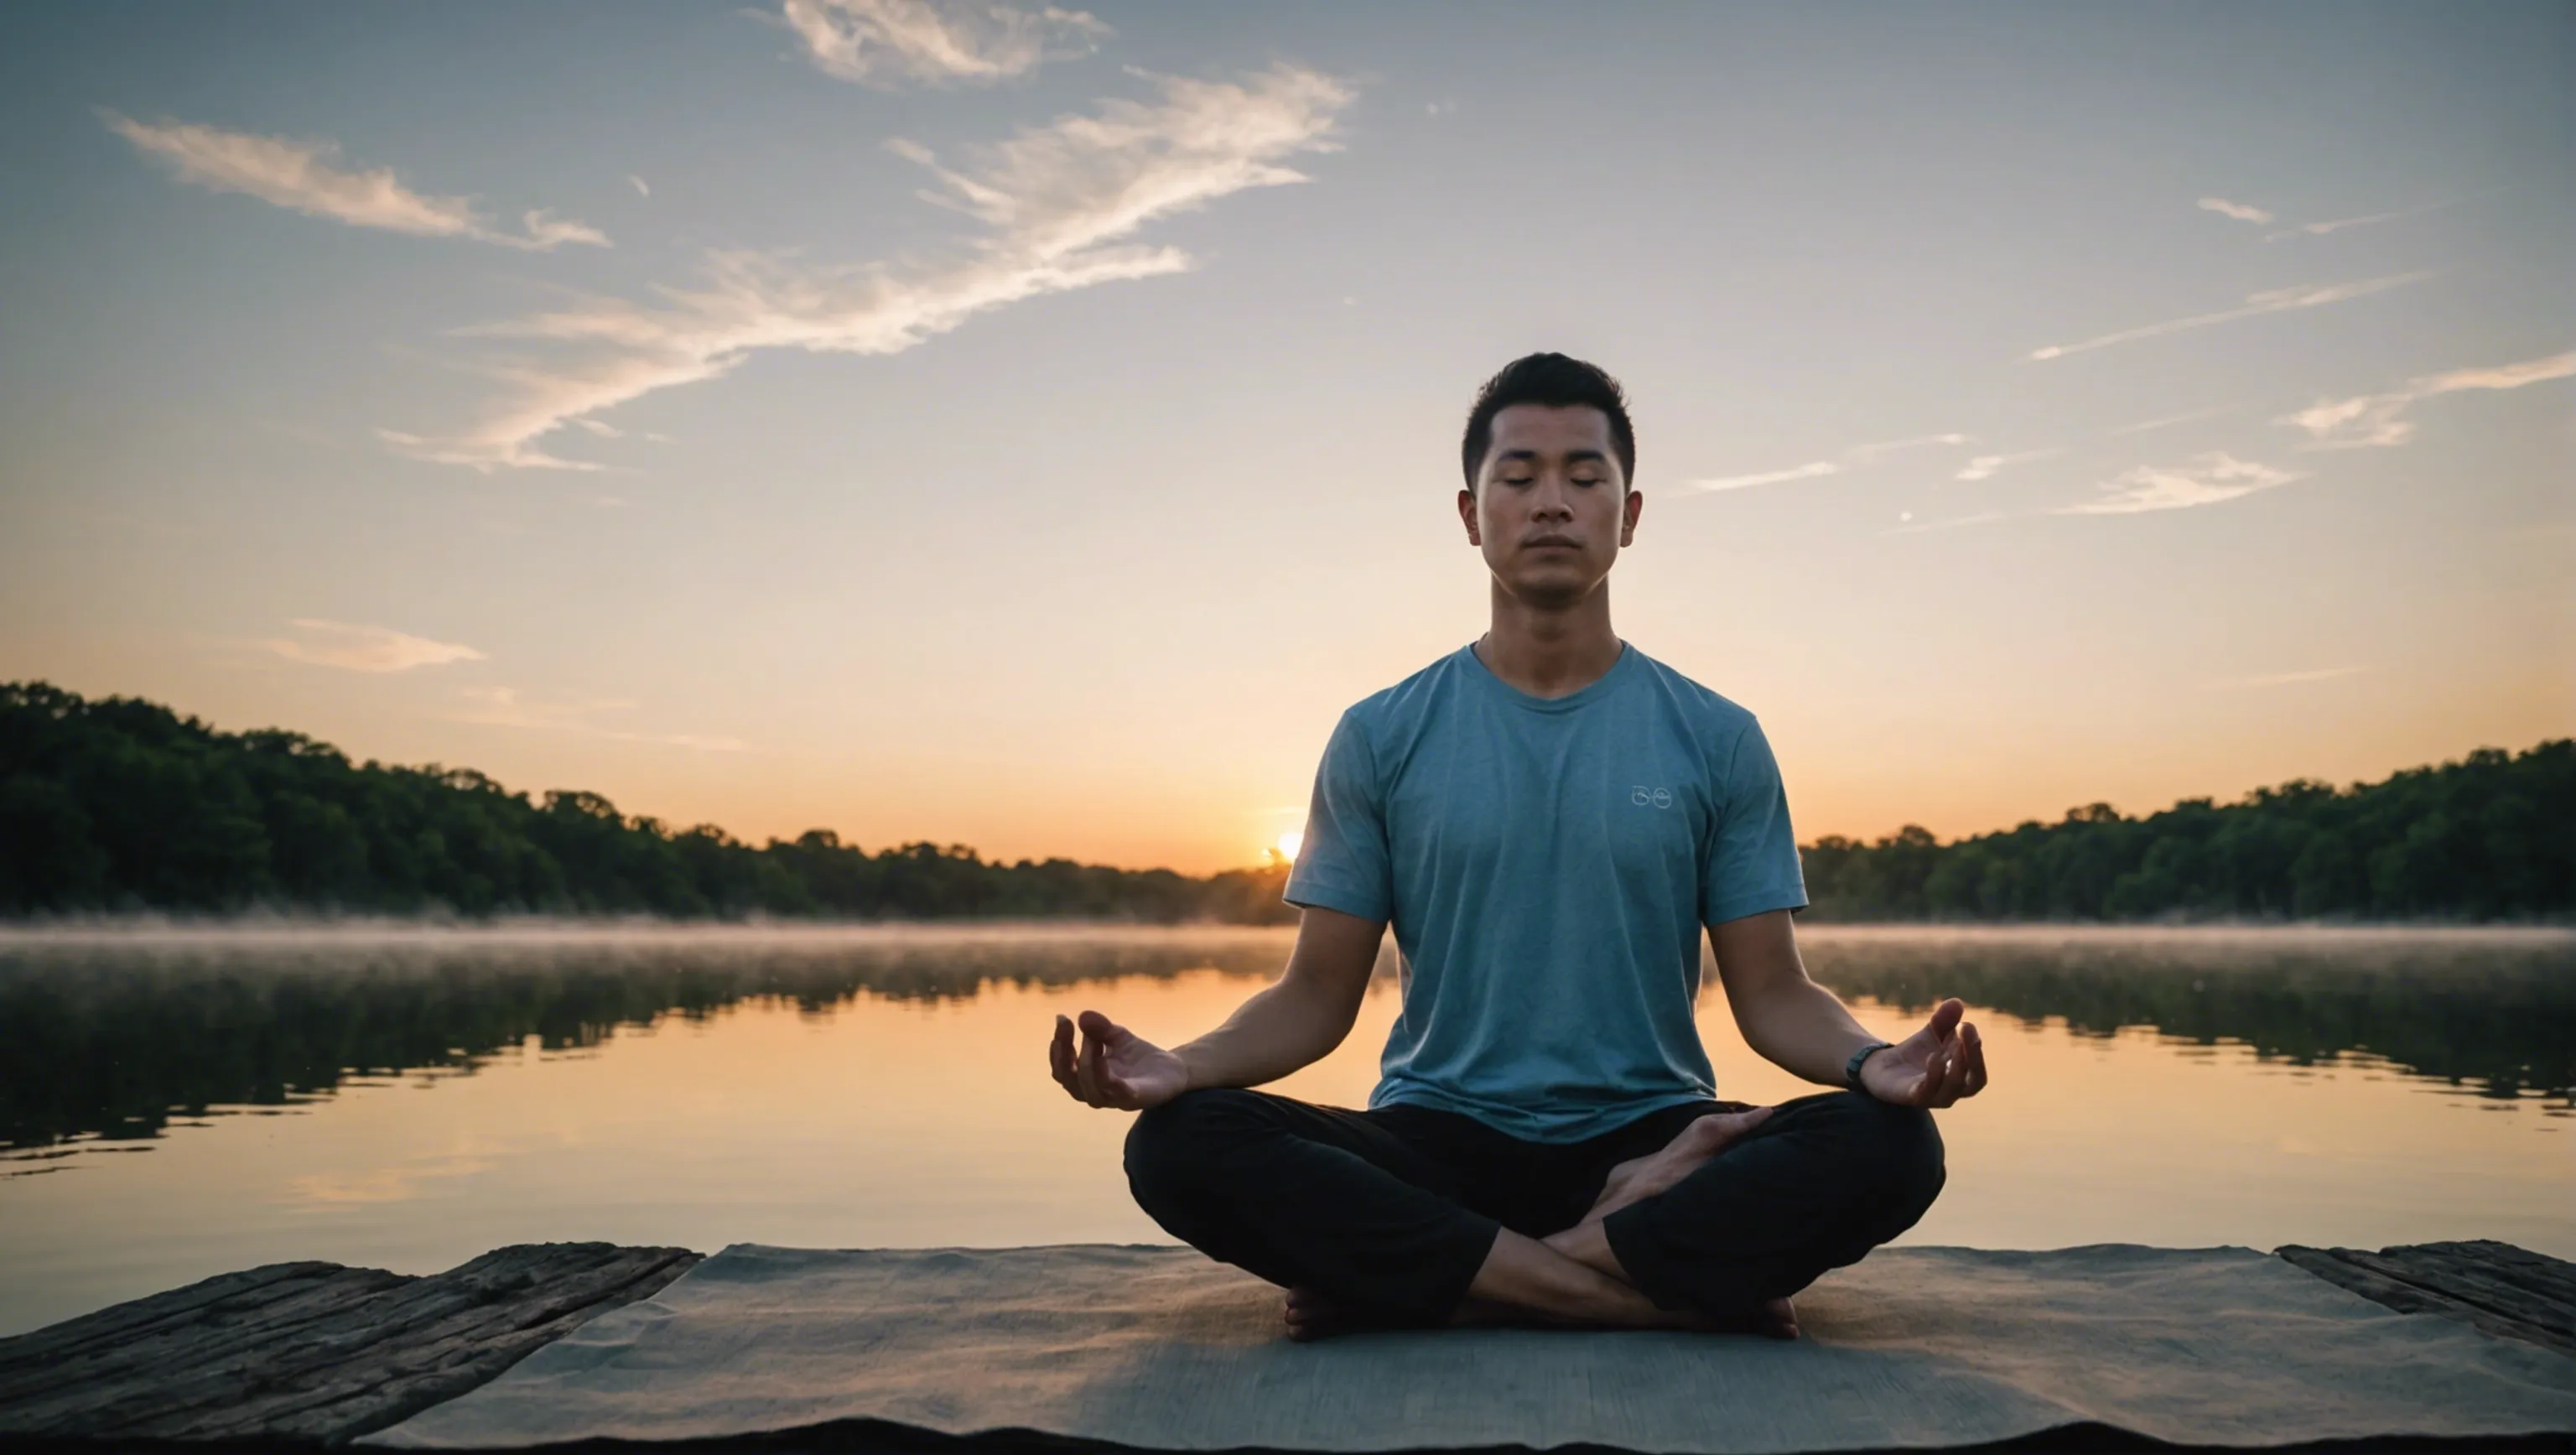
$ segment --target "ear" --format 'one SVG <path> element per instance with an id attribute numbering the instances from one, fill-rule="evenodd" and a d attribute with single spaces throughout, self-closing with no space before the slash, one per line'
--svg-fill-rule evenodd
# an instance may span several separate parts
<path id="1" fill-rule="evenodd" d="M 1458 510 L 1465 527 L 1469 544 L 1480 547 L 1482 543 L 1478 520 L 1477 497 L 1473 491 L 1463 488 L 1458 492 L 1457 501 Z"/>
<path id="2" fill-rule="evenodd" d="M 1623 548 L 1632 544 L 1635 528 L 1642 511 L 1643 498 L 1640 492 L 1630 488 L 1623 502 L 1623 523 L 1620 544 Z"/>

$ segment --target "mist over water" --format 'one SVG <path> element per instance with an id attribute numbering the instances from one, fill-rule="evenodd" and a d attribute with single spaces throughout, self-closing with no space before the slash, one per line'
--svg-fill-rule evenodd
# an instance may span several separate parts
<path id="1" fill-rule="evenodd" d="M 1054 925 L 698 927 L 536 920 L 452 929 L 393 921 L 255 922 L 210 927 L 127 921 L 0 936 L 0 1018 L 16 1047 L 0 1077 L 0 1146 L 21 1150 L 87 1139 L 149 1138 L 182 1120 L 325 1095 L 345 1079 L 432 1068 L 469 1072 L 492 1054 L 531 1041 L 546 1052 L 593 1047 L 669 1016 L 696 1022 L 743 1002 L 818 1015 L 859 1000 L 963 1000 L 1000 985 L 1025 988 L 1209 970 L 1248 980 L 1277 974 L 1294 932 L 1259 928 L 1159 930 Z M 2355 1056 L 2502 1100 L 2530 1096 L 2565 1114 L 2576 1079 L 2576 934 L 2554 930 L 2130 929 L 1870 929 L 1822 926 L 1801 934 L 1811 974 L 1840 993 L 1924 1013 L 1943 996 L 2095 1038 L 2137 1026 L 2196 1045 L 2237 1044 L 2298 1066 Z M 1702 1000 L 1723 1004 L 1713 963 L 1706 963 Z M 1380 972 L 1397 968 L 1390 936 Z"/>
<path id="2" fill-rule="evenodd" d="M 508 1241 L 588 1237 L 712 1248 L 737 1240 L 835 1246 L 1162 1240 L 1126 1198 L 1116 1148 L 1128 1118 L 1075 1107 L 1045 1076 L 1042 1044 L 1055 1015 L 1096 1007 L 1166 1044 L 1212 1026 L 1285 963 L 1293 930 L 1019 925 L 693 927 L 529 921 L 449 928 L 394 922 L 89 923 L 0 932 L 0 1264 L 0 1334 L 231 1268 L 309 1257 L 427 1271 Z M 1959 995 L 1988 1034 L 1997 1080 L 1989 1094 L 1943 1115 L 1952 1186 L 1912 1241 L 2039 1247 L 2098 1241 L 2379 1243 L 2483 1235 L 2575 1253 L 2576 933 L 2559 930 L 1810 928 L 1800 934 L 1810 969 L 1880 1035 L 1904 1035 L 1941 996 Z M 1363 1103 L 1401 993 L 1390 946 L 1354 1034 L 1339 1051 L 1276 1088 L 1322 1102 Z M 1770 1101 L 1810 1091 L 1743 1047 L 1709 967 L 1699 1014 L 1723 1095 Z"/>

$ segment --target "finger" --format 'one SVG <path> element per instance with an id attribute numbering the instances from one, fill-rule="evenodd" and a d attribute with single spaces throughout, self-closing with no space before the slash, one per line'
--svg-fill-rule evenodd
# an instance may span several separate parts
<path id="1" fill-rule="evenodd" d="M 1049 1048 L 1050 1070 L 1056 1082 L 1079 1100 L 1080 1095 L 1074 1072 L 1074 1054 L 1073 1023 L 1065 1016 L 1058 1014 Z"/>
<path id="2" fill-rule="evenodd" d="M 1718 1137 L 1722 1146 L 1731 1146 L 1767 1120 L 1776 1108 L 1768 1106 L 1747 1106 L 1739 1110 L 1713 1113 L 1706 1120 L 1714 1135 Z"/>
<path id="3" fill-rule="evenodd" d="M 1136 1039 L 1132 1032 L 1097 1011 L 1085 1011 L 1081 1021 L 1086 1040 L 1086 1053 L 1091 1069 L 1091 1085 L 1097 1106 L 1135 1109 L 1132 1089 L 1110 1066 L 1108 1059 Z"/>
<path id="4" fill-rule="evenodd" d="M 1059 1015 L 1055 1035 L 1050 1044 L 1050 1069 L 1057 1083 L 1070 1095 L 1079 1101 L 1080 1093 L 1075 1077 L 1075 1052 L 1071 1021 Z"/>
<path id="5" fill-rule="evenodd" d="M 1103 1106 L 1100 1081 L 1104 1060 L 1104 1050 L 1101 1040 L 1086 1034 L 1078 1065 L 1078 1078 L 1085 1101 L 1094 1106 Z"/>
<path id="6" fill-rule="evenodd" d="M 1963 1039 L 1954 1045 L 1946 1065 L 1940 1095 L 1939 1105 L 1945 1107 L 1953 1104 L 1964 1094 L 1967 1071 L 1966 1050 Z"/>
<path id="7" fill-rule="evenodd" d="M 1073 1021 L 1063 1016 L 1056 1016 L 1055 1021 L 1055 1034 L 1047 1038 L 1047 1068 L 1055 1073 L 1055 1079 L 1070 1087 L 1073 1083 Z"/>
<path id="8" fill-rule="evenodd" d="M 1946 1042 L 1952 1038 L 1956 1028 L 1964 1014 L 1964 1003 L 1956 997 L 1944 999 L 1934 1010 L 1925 1028 L 1937 1039 Z"/>
<path id="9" fill-rule="evenodd" d="M 1982 1039 L 1973 1024 L 1962 1024 L 1962 1036 L 1968 1067 L 1968 1077 L 1962 1096 L 1974 1096 L 1983 1090 L 1987 1082 L 1987 1072 L 1982 1050 Z"/>

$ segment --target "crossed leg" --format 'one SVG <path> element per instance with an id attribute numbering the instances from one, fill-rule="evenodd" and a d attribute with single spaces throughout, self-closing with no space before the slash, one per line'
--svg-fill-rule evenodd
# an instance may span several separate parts
<path id="1" fill-rule="evenodd" d="M 1138 1203 L 1175 1237 L 1291 1290 L 1286 1312 L 1292 1337 L 1314 1338 L 1349 1327 L 1514 1321 L 1593 1327 L 1726 1328 L 1794 1335 L 1785 1298 L 1825 1269 L 1855 1260 L 1920 1217 L 1939 1185 L 1939 1146 L 1928 1117 L 1841 1093 L 1799 1099 L 1770 1114 L 1699 1114 L 1659 1149 L 1611 1168 L 1600 1198 L 1575 1226 L 1541 1237 L 1515 1231 L 1464 1204 L 1465 1174 L 1366 1114 L 1316 1107 L 1259 1092 L 1214 1090 L 1192 1093 L 1140 1115 L 1127 1140 L 1127 1169 Z"/>

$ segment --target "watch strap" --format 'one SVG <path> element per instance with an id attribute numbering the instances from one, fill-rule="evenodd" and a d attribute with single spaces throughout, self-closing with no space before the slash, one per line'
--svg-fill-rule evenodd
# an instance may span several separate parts
<path id="1" fill-rule="evenodd" d="M 1855 1091 L 1864 1091 L 1861 1075 L 1864 1062 L 1875 1052 L 1890 1048 L 1892 1043 L 1881 1041 L 1873 1041 L 1856 1050 L 1847 1061 L 1844 1081 L 1848 1089 Z"/>

